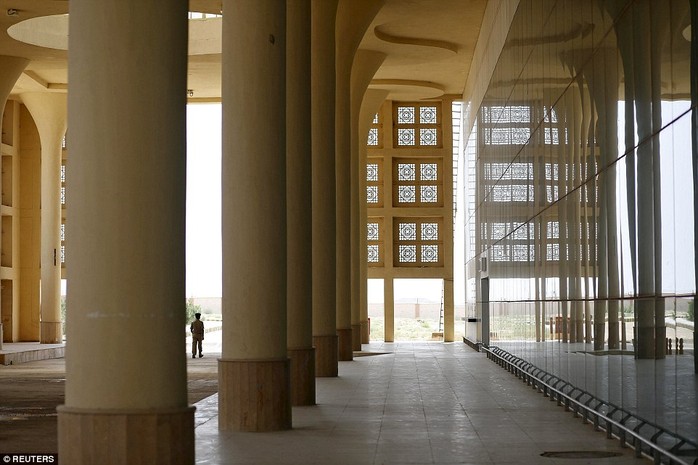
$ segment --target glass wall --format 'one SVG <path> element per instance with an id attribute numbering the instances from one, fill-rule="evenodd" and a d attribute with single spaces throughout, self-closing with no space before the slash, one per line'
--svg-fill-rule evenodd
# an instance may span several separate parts
<path id="1" fill-rule="evenodd" d="M 694 234 L 695 215 L 691 111 L 691 14 L 689 1 L 577 0 L 522 0 L 519 6 L 469 140 L 478 150 L 467 150 L 475 194 L 468 197 L 466 233 L 468 311 L 465 336 L 506 350 L 600 398 L 697 443 L 694 302 L 696 288 Z"/>

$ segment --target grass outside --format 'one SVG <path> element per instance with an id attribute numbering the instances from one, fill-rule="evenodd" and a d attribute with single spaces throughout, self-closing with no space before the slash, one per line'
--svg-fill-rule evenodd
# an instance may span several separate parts
<path id="1" fill-rule="evenodd" d="M 424 341 L 435 340 L 431 334 L 438 332 L 438 320 L 407 318 L 395 318 L 394 327 L 394 337 L 395 341 Z M 384 340 L 384 333 L 385 327 L 384 318 L 380 317 L 370 317 L 370 341 L 380 341 Z M 463 334 L 462 328 L 456 325 L 455 340 L 462 340 Z"/>

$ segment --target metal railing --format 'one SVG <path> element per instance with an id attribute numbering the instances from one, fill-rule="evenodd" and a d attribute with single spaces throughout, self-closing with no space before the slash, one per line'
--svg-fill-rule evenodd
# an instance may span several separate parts
<path id="1" fill-rule="evenodd" d="M 605 401 L 573 385 L 557 376 L 547 372 L 524 360 L 500 348 L 481 345 L 480 350 L 486 352 L 488 358 L 523 380 L 528 385 L 541 392 L 546 396 L 577 416 L 581 416 L 584 422 L 592 422 L 596 430 L 605 430 L 608 438 L 617 438 L 623 446 L 633 447 L 637 457 L 647 456 L 653 459 L 655 464 L 698 465 L 698 446 L 695 442 L 640 417 L 620 407 Z"/>

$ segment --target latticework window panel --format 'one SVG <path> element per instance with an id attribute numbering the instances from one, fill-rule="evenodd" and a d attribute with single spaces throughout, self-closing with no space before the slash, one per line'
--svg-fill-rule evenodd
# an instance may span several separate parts
<path id="1" fill-rule="evenodd" d="M 384 240 L 383 217 L 369 217 L 366 226 L 367 252 L 367 263 L 369 267 L 384 267 Z"/>
<path id="2" fill-rule="evenodd" d="M 394 104 L 393 109 L 394 131 L 394 146 L 397 148 L 442 148 L 441 107 L 440 102 L 422 103 L 407 103 L 401 102 Z"/>
<path id="3" fill-rule="evenodd" d="M 378 113 L 376 113 L 371 123 L 367 136 L 367 144 L 368 148 L 373 148 L 378 149 L 383 148 L 383 127 L 381 115 Z"/>
<path id="4" fill-rule="evenodd" d="M 372 157 L 368 159 L 366 166 L 366 201 L 369 208 L 379 208 L 383 207 L 383 158 Z"/>
<path id="5" fill-rule="evenodd" d="M 397 158 L 393 160 L 393 206 L 402 207 L 443 207 L 443 186 L 442 165 L 442 158 L 411 158 L 407 159 Z"/>
<path id="6" fill-rule="evenodd" d="M 393 248 L 394 252 L 393 265 L 397 267 L 443 267 L 443 217 L 410 217 L 408 218 L 394 218 L 393 230 L 394 234 Z"/>

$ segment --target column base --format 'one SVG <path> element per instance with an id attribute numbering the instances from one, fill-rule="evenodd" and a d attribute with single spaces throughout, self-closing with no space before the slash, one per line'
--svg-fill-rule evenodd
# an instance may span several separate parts
<path id="1" fill-rule="evenodd" d="M 370 341 L 370 324 L 368 320 L 361 322 L 361 343 L 364 344 L 368 344 Z"/>
<path id="2" fill-rule="evenodd" d="M 219 383 L 219 431 L 260 432 L 286 430 L 291 429 L 292 425 L 290 386 L 290 363 L 288 359 L 276 360 L 234 360 L 218 359 Z"/>
<path id="3" fill-rule="evenodd" d="M 352 330 L 349 328 L 343 328 L 341 329 L 337 329 L 338 339 L 338 361 L 353 361 L 352 334 Z"/>
<path id="4" fill-rule="evenodd" d="M 311 347 L 303 349 L 288 349 L 288 354 L 290 362 L 290 382 L 291 406 L 297 406 L 316 405 L 316 399 L 315 362 L 315 349 Z"/>
<path id="5" fill-rule="evenodd" d="M 608 321 L 608 350 L 616 350 L 620 348 L 620 325 L 618 321 Z"/>
<path id="6" fill-rule="evenodd" d="M 593 326 L 594 328 L 594 334 L 593 338 L 594 350 L 601 351 L 599 350 L 604 350 L 605 346 L 605 323 L 601 322 L 601 323 L 594 322 Z"/>
<path id="7" fill-rule="evenodd" d="M 576 340 L 579 342 L 584 342 L 584 333 L 585 323 L 583 319 L 578 319 L 580 320 L 576 320 Z"/>
<path id="8" fill-rule="evenodd" d="M 641 327 L 636 330 L 637 337 L 635 344 L 635 350 L 636 358 L 641 359 L 655 359 L 655 327 Z"/>
<path id="9" fill-rule="evenodd" d="M 328 335 L 326 336 L 313 336 L 313 344 L 315 348 L 315 377 L 334 377 L 338 376 L 338 335 Z"/>
<path id="10" fill-rule="evenodd" d="M 666 326 L 655 326 L 655 341 L 657 341 L 655 345 L 655 359 L 662 359 L 666 358 L 666 345 L 661 341 L 666 341 Z"/>
<path id="11" fill-rule="evenodd" d="M 45 344 L 58 344 L 63 342 L 62 333 L 62 326 L 61 322 L 43 322 L 43 320 L 40 324 L 40 343 Z"/>
<path id="12" fill-rule="evenodd" d="M 359 324 L 356 325 L 352 324 L 352 347 L 353 351 L 362 351 L 361 332 L 361 325 Z"/>
<path id="13" fill-rule="evenodd" d="M 191 465 L 195 462 L 194 439 L 194 407 L 165 410 L 107 410 L 77 409 L 59 405 L 58 410 L 58 452 L 60 463 L 75 465 L 88 465 L 97 463 L 130 465 L 135 464 L 158 464 Z"/>

